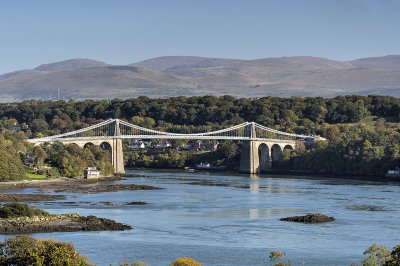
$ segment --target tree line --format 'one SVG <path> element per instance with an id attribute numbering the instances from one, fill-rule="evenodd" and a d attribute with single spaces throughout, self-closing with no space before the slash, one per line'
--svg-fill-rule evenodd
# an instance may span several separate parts
<path id="1" fill-rule="evenodd" d="M 33 148 L 22 140 L 29 138 L 56 134 L 79 129 L 112 118 L 119 118 L 143 127 L 182 133 L 190 133 L 210 131 L 238 124 L 247 121 L 253 121 L 272 128 L 292 133 L 320 135 L 328 139 L 328 143 L 318 143 L 311 148 L 292 151 L 284 151 L 279 161 L 274 164 L 275 169 L 290 169 L 344 175 L 382 175 L 388 170 L 400 165 L 400 125 L 400 98 L 374 95 L 366 96 L 349 95 L 332 98 L 312 97 L 292 97 L 288 98 L 266 97 L 257 99 L 237 98 L 230 96 L 217 97 L 213 96 L 175 97 L 164 99 L 153 99 L 145 97 L 124 100 L 118 99 L 111 100 L 59 101 L 27 101 L 16 103 L 0 104 L 0 149 L 6 151 L 0 160 L 1 168 L 0 175 L 6 180 L 11 175 L 2 173 L 13 172 L 13 176 L 23 176 L 19 162 L 13 158 Z M 57 144 L 43 147 L 45 155 L 41 150 L 35 152 L 44 159 L 36 163 L 43 164 L 44 160 L 58 169 L 50 175 L 76 176 L 82 174 L 80 168 L 94 164 L 106 173 L 110 173 L 110 165 L 106 165 L 107 156 L 94 148 L 82 148 Z M 186 153 L 171 151 L 165 154 L 130 154 L 126 157 L 128 166 L 161 167 L 176 167 L 208 159 L 200 156 L 190 156 Z M 237 165 L 240 157 L 240 143 L 223 143 L 216 152 L 207 154 L 209 160 L 216 164 Z M 367 124 L 360 123 L 364 118 L 375 117 Z M 99 166 L 93 162 L 93 158 L 102 162 Z M 14 131 L 16 125 L 22 130 Z"/>
<path id="2" fill-rule="evenodd" d="M 70 131 L 103 121 L 109 118 L 120 118 L 145 127 L 163 129 L 176 132 L 189 133 L 197 131 L 205 131 L 237 124 L 247 121 L 253 121 L 266 126 L 301 134 L 313 134 L 320 133 L 318 126 L 323 124 L 350 123 L 357 122 L 369 115 L 388 117 L 399 119 L 400 107 L 400 99 L 389 96 L 360 96 L 354 95 L 331 98 L 313 97 L 292 97 L 288 98 L 266 97 L 252 100 L 247 98 L 238 99 L 227 95 L 219 97 L 212 96 L 174 97 L 163 99 L 153 99 L 144 96 L 126 100 L 116 99 L 112 100 L 58 101 L 38 101 L 34 100 L 8 104 L 0 104 L 0 130 L 11 129 L 15 123 L 21 124 L 29 135 L 36 136 L 40 134 L 50 135 Z"/>

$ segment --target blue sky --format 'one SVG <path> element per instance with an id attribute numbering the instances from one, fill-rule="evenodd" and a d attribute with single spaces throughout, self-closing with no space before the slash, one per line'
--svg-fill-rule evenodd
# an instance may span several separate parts
<path id="1" fill-rule="evenodd" d="M 112 64 L 127 64 L 154 57 L 169 55 L 188 55 L 212 57 L 252 59 L 259 58 L 304 55 L 316 56 L 339 60 L 350 60 L 364 57 L 400 54 L 400 1 L 396 0 L 193 0 L 37 0 L 1 0 L 0 8 L 0 73 L 36 67 L 40 64 L 75 58 L 88 58 L 103 61 Z"/>

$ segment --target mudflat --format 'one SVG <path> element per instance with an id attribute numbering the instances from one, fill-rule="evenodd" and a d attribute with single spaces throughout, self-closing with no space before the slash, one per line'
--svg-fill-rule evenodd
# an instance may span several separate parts
<path id="1" fill-rule="evenodd" d="M 93 179 L 83 179 L 63 178 L 48 180 L 34 180 L 30 181 L 10 182 L 0 182 L 0 192 L 3 191 L 16 190 L 28 188 L 39 188 L 41 192 L 54 192 L 58 193 L 62 192 L 69 193 L 83 193 L 92 194 L 104 192 L 112 192 L 130 190 L 147 190 L 160 189 L 160 188 L 151 186 L 130 184 L 129 185 L 119 184 L 110 184 L 111 182 L 121 180 L 121 178 L 107 177 L 109 178 Z M 1 194 L 5 199 L 7 194 Z M 49 195 L 50 199 L 53 196 Z M 13 194 L 16 195 L 22 195 L 20 194 Z"/>
<path id="2" fill-rule="evenodd" d="M 22 202 L 45 201 L 49 201 L 62 200 L 66 198 L 64 195 L 56 195 L 36 194 L 0 194 L 0 202 Z"/>

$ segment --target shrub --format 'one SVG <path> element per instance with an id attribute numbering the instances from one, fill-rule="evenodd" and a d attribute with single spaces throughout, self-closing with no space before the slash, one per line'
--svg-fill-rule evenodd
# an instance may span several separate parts
<path id="1" fill-rule="evenodd" d="M 0 264 L 3 265 L 75 265 L 80 266 L 93 265 L 88 262 L 88 258 L 79 254 L 75 249 L 73 245 L 65 242 L 59 242 L 53 239 L 36 239 L 29 236 L 18 236 L 6 239 L 5 243 L 0 243 L 0 252 L 2 255 L 0 258 Z"/>
<path id="2" fill-rule="evenodd" d="M 52 168 L 48 168 L 46 171 L 46 175 L 49 177 L 54 177 L 54 178 L 58 177 L 62 176 L 61 175 L 57 168 L 53 167 Z"/>
<path id="3" fill-rule="evenodd" d="M 195 260 L 191 258 L 181 257 L 183 258 L 179 258 L 171 263 L 171 266 L 202 266 L 202 263 L 198 262 Z"/>
<path id="4" fill-rule="evenodd" d="M 31 208 L 27 205 L 22 203 L 8 203 L 3 206 L 0 206 L 0 218 L 7 218 L 22 217 L 43 216 L 49 215 L 49 213 L 43 210 L 39 209 L 35 209 Z"/>
<path id="5" fill-rule="evenodd" d="M 281 262 L 276 263 L 275 266 L 292 266 L 292 264 L 288 257 L 287 257 L 286 253 L 277 251 L 271 251 L 269 257 L 271 261 L 278 261 L 282 259 L 285 257 L 287 261 L 287 263 Z"/>
<path id="6" fill-rule="evenodd" d="M 37 170 L 36 174 L 41 175 L 45 175 L 46 174 L 46 170 L 42 169 L 38 170 Z"/>

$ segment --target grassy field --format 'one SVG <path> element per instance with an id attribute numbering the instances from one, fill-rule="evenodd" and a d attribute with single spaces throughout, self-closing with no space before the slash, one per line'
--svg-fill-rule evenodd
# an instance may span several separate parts
<path id="1" fill-rule="evenodd" d="M 47 176 L 45 175 L 36 174 L 34 168 L 25 166 L 25 169 L 27 174 L 26 174 L 28 178 L 28 180 L 43 180 L 47 179 Z"/>
<path id="2" fill-rule="evenodd" d="M 370 115 L 372 116 L 368 116 L 362 119 L 358 122 L 354 123 L 345 123 L 343 124 L 348 124 L 357 125 L 362 123 L 368 126 L 369 127 L 375 127 L 376 125 L 376 121 L 380 118 L 384 118 L 386 122 L 397 123 L 399 122 L 399 118 L 395 117 L 384 117 L 374 116 Z"/>

